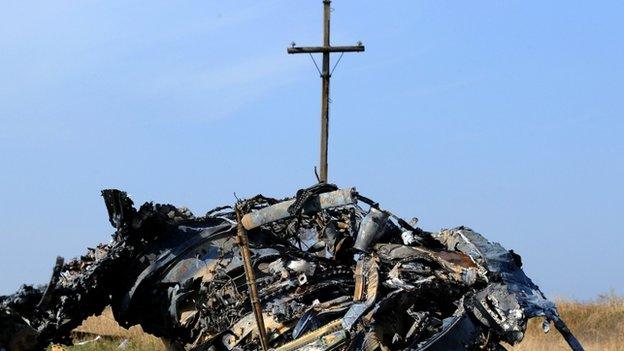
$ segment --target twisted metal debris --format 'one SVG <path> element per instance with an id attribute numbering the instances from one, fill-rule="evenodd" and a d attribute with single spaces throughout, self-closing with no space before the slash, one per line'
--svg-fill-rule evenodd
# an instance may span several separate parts
<path id="1" fill-rule="evenodd" d="M 190 350 L 417 350 L 505 350 L 501 343 L 518 344 L 523 338 L 528 318 L 543 317 L 545 329 L 552 323 L 575 351 L 584 349 L 561 320 L 555 306 L 523 272 L 520 256 L 464 226 L 432 233 L 416 227 L 416 219 L 408 223 L 357 192 L 355 188 L 342 189 L 324 183 L 299 191 L 294 198 L 281 201 L 259 195 L 230 206 L 217 208 L 198 218 L 186 209 L 147 202 L 136 210 L 126 193 L 116 190 L 103 190 L 110 221 L 116 229 L 111 242 L 89 249 L 84 256 L 67 262 L 58 258 L 48 285 L 36 287 L 26 285 L 13 295 L 0 297 L 0 350 L 40 350 L 50 343 L 71 343 L 70 332 L 89 315 L 98 314 L 109 304 L 117 321 L 124 326 L 139 324 L 148 332 L 165 339 L 175 348 Z"/>

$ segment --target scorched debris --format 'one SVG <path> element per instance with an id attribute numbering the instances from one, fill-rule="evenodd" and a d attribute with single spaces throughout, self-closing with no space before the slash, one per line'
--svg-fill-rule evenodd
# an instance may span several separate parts
<path id="1" fill-rule="evenodd" d="M 523 339 L 528 319 L 538 316 L 561 332 L 573 350 L 584 350 L 559 317 L 555 306 L 523 272 L 520 256 L 464 226 L 432 233 L 418 228 L 415 219 L 407 222 L 350 188 L 340 189 L 333 185 L 321 184 L 297 191 L 296 197 L 280 201 L 261 195 L 213 210 L 198 218 L 187 209 L 147 202 L 137 210 L 126 193 L 116 190 L 103 190 L 110 221 L 116 229 L 111 242 L 88 250 L 84 256 L 66 263 L 58 257 L 49 285 L 36 287 L 26 285 L 13 295 L 0 297 L 0 350 L 35 350 L 43 348 L 51 342 L 70 343 L 70 332 L 88 316 L 100 313 L 107 305 L 111 306 L 116 320 L 124 326 L 140 324 L 144 330 L 166 340 L 174 348 L 192 350 L 418 350 L 505 350 L 500 343 L 517 344 Z"/>

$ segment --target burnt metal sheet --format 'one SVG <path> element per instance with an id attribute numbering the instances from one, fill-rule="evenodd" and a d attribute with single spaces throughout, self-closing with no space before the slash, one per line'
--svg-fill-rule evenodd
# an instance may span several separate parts
<path id="1" fill-rule="evenodd" d="M 38 287 L 26 285 L 14 294 L 0 297 L 0 347 L 9 350 L 39 350 L 52 343 L 71 343 L 70 332 L 87 317 L 110 305 L 117 321 L 124 326 L 140 324 L 144 330 L 164 339 L 168 345 L 187 350 L 256 350 L 261 348 L 261 337 L 271 350 L 502 350 L 501 343 L 517 344 L 523 340 L 528 318 L 541 317 L 552 323 L 575 351 L 584 349 L 561 319 L 555 306 L 524 273 L 519 255 L 465 227 L 428 232 L 379 207 L 376 202 L 356 193 L 355 188 L 338 189 L 335 185 L 322 183 L 299 191 L 293 198 L 280 201 L 260 195 L 212 210 L 203 216 L 196 216 L 186 208 L 165 204 L 145 203 L 137 209 L 125 192 L 108 189 L 102 193 L 114 231 L 111 242 L 89 250 L 81 257 L 65 261 L 58 258 L 49 285 Z M 237 239 L 237 218 L 234 207 L 242 212 L 241 227 L 249 234 Z M 245 261 L 241 257 L 241 242 L 245 248 Z"/>

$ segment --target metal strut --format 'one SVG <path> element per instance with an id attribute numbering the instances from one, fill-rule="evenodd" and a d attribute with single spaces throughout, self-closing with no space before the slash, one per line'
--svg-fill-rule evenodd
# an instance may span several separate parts
<path id="1" fill-rule="evenodd" d="M 249 247 L 249 242 L 247 234 L 241 220 L 242 219 L 241 212 L 237 205 L 235 210 L 237 219 L 237 243 L 239 246 L 242 257 L 245 274 L 249 291 L 252 308 L 255 316 L 257 327 L 259 332 L 262 349 L 266 351 L 269 350 L 268 340 L 263 317 L 262 308 L 258 296 L 255 275 L 251 261 L 251 255 Z"/>

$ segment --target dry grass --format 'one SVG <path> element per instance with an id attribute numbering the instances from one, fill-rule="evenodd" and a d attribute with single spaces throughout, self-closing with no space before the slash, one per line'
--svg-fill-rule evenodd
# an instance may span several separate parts
<path id="1" fill-rule="evenodd" d="M 558 301 L 557 305 L 565 321 L 588 351 L 624 351 L 624 298 L 612 294 L 599 297 L 596 301 L 582 303 L 571 301 Z M 102 316 L 88 318 L 77 330 L 77 335 L 87 339 L 92 339 L 97 335 L 103 335 L 102 339 L 79 346 L 72 346 L 67 350 L 76 351 L 94 351 L 117 350 L 121 342 L 127 339 L 124 350 L 136 351 L 143 350 L 165 350 L 163 343 L 157 338 L 143 332 L 140 327 L 133 327 L 128 330 L 122 328 L 113 320 L 110 310 L 106 310 Z M 515 347 L 507 346 L 508 350 L 518 351 L 569 350 L 564 340 L 554 328 L 547 334 L 543 333 L 540 319 L 533 319 L 529 324 L 525 340 L 519 345 Z"/>
<path id="2" fill-rule="evenodd" d="M 82 351 L 95 351 L 116 350 L 139 351 L 164 351 L 165 347 L 162 341 L 158 338 L 144 332 L 140 326 L 133 326 L 128 329 L 122 328 L 115 320 L 109 307 L 99 316 L 93 316 L 86 319 L 79 327 L 74 330 L 75 343 L 85 343 L 83 344 L 70 347 L 60 348 L 61 350 Z M 50 351 L 57 351 L 51 347 Z M 99 335 L 99 339 L 95 340 Z"/>
<path id="3" fill-rule="evenodd" d="M 610 294 L 601 297 L 595 301 L 584 303 L 569 301 L 558 301 L 557 305 L 563 319 L 574 334 L 588 351 L 624 351 L 624 298 Z M 541 328 L 542 320 L 534 319 L 530 321 L 525 339 L 521 344 L 507 349 L 517 351 L 570 350 L 562 337 L 553 327 L 548 334 L 544 334 Z"/>

